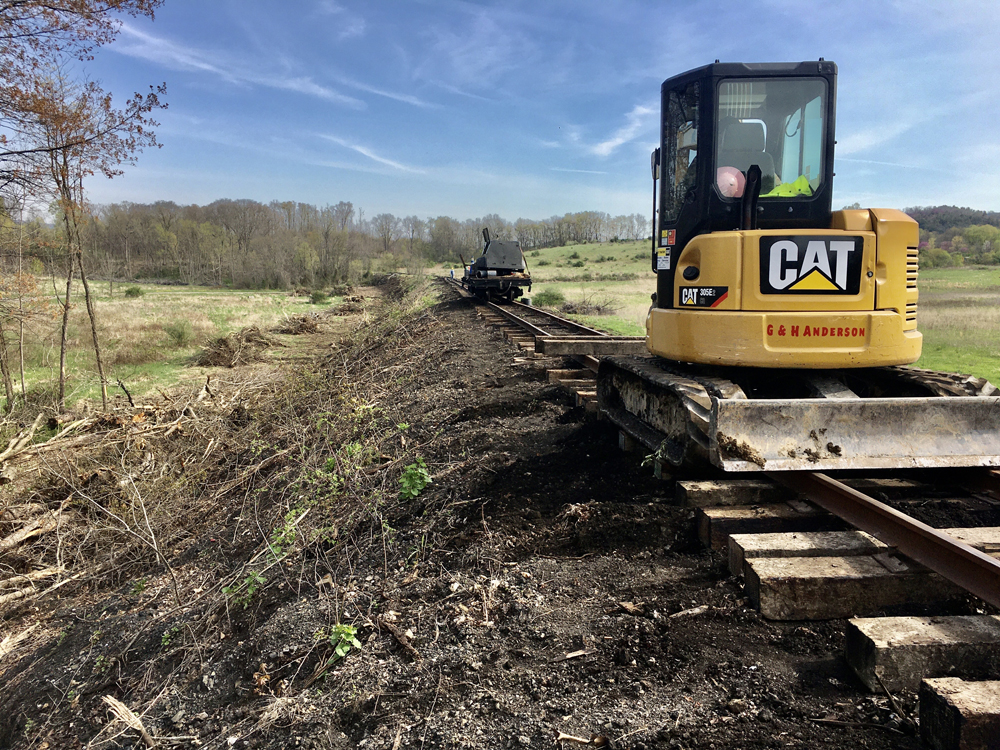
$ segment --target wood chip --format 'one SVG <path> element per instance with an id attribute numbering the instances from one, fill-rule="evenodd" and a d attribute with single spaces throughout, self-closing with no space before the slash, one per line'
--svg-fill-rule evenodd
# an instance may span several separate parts
<path id="1" fill-rule="evenodd" d="M 585 656 L 588 656 L 596 653 L 596 649 L 584 649 L 565 654 L 561 656 L 551 659 L 548 663 L 557 663 Z"/>

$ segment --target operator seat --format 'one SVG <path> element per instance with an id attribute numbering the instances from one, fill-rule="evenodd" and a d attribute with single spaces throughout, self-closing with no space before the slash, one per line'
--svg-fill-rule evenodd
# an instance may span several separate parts
<path id="1" fill-rule="evenodd" d="M 732 166 L 745 173 L 751 165 L 756 164 L 761 168 L 761 193 L 767 193 L 775 187 L 775 172 L 773 159 L 765 150 L 765 134 L 763 122 L 741 122 L 737 121 L 729 124 L 722 133 L 717 165 L 719 167 Z"/>

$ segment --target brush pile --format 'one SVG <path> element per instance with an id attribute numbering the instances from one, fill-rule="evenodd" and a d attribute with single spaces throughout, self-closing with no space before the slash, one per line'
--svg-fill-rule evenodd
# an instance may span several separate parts
<path id="1" fill-rule="evenodd" d="M 224 367 L 231 368 L 263 360 L 265 351 L 270 348 L 282 345 L 274 339 L 266 335 L 256 326 L 251 326 L 212 341 L 197 358 L 196 364 L 203 367 Z"/>

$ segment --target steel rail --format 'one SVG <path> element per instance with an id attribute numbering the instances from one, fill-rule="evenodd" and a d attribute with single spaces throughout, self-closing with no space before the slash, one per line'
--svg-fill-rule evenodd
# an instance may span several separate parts
<path id="1" fill-rule="evenodd" d="M 523 310 L 527 314 L 531 314 L 541 316 L 555 323 L 560 326 L 567 328 L 581 334 L 601 337 L 609 335 L 605 333 L 547 311 L 515 301 L 510 304 L 515 310 Z M 492 309 L 500 307 L 494 303 L 488 303 Z"/>
<path id="2" fill-rule="evenodd" d="M 603 337 L 608 335 L 548 312 L 520 303 L 513 302 L 515 309 L 523 308 L 533 314 L 547 318 L 562 326 L 583 334 Z M 549 336 L 552 332 L 541 328 L 495 303 L 487 302 L 487 306 L 494 312 L 508 320 L 512 323 L 534 335 Z M 599 367 L 599 359 L 590 355 L 577 355 L 573 358 L 585 367 L 596 373 Z M 456 280 L 445 277 L 445 281 L 454 287 L 466 298 L 470 298 L 474 296 Z"/>
<path id="3" fill-rule="evenodd" d="M 1000 562 L 992 557 L 845 485 L 822 473 L 798 472 L 767 472 L 772 479 L 801 493 L 820 506 L 887 544 L 967 591 L 1000 608 Z"/>

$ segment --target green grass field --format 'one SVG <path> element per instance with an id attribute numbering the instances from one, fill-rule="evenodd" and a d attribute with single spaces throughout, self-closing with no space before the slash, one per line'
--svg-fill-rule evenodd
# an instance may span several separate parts
<path id="1" fill-rule="evenodd" d="M 995 384 L 1000 384 L 1000 268 L 955 268 L 921 270 L 919 277 L 918 329 L 924 334 L 923 353 L 916 366 L 945 371 L 959 372 L 987 378 Z"/>
<path id="2" fill-rule="evenodd" d="M 180 286 L 115 284 L 113 297 L 106 282 L 92 282 L 101 344 L 109 386 L 118 396 L 122 393 L 115 383 L 120 379 L 135 397 L 171 387 L 195 374 L 190 365 L 196 354 L 211 340 L 253 324 L 266 331 L 288 316 L 324 309 L 338 301 L 333 298 L 323 305 L 312 305 L 307 297 L 295 297 L 286 292 L 252 291 Z M 29 401 L 42 405 L 53 403 L 58 384 L 60 307 L 42 301 L 25 326 L 25 384 Z M 68 332 L 67 377 L 67 405 L 84 400 L 100 403 L 100 388 L 92 346 L 92 339 L 81 287 L 76 284 Z M 16 326 L 8 324 L 5 334 L 14 371 L 15 389 L 20 396 Z M 142 296 L 125 297 L 126 286 L 139 286 Z M 48 281 L 41 288 L 52 289 Z"/>
<path id="3" fill-rule="evenodd" d="M 655 277 L 650 268 L 650 247 L 647 241 L 629 243 L 574 245 L 530 251 L 525 255 L 534 281 L 531 297 L 543 292 L 558 292 L 568 305 L 599 308 L 607 314 L 565 314 L 587 325 L 617 335 L 643 335 L 651 294 L 655 289 Z M 1000 387 L 1000 268 L 981 268 L 922 269 L 919 278 L 918 328 L 924 335 L 922 358 L 914 366 L 930 369 L 968 374 L 988 378 Z"/>

